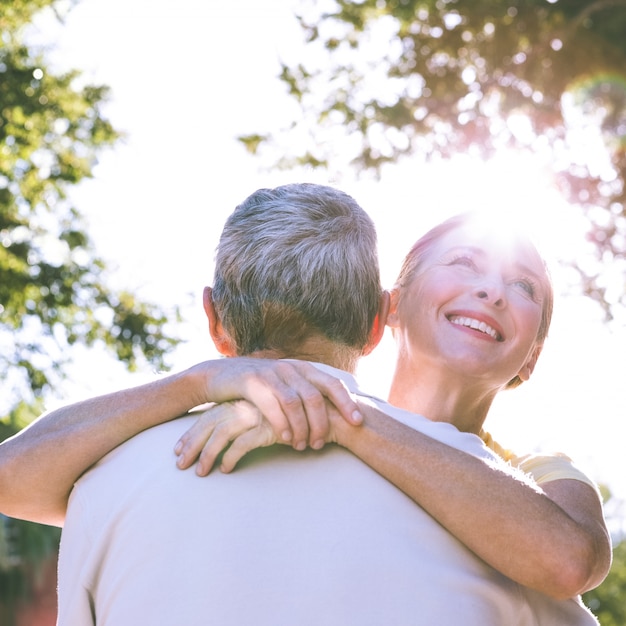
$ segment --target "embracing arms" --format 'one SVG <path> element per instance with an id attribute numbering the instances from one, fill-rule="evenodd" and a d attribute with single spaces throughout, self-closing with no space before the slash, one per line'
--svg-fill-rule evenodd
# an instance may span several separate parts
<path id="1" fill-rule="evenodd" d="M 429 439 L 374 409 L 361 407 L 366 419 L 361 429 L 350 429 L 337 422 L 337 440 L 401 489 L 427 511 L 453 535 L 496 569 L 520 583 L 557 598 L 568 598 L 595 587 L 605 578 L 611 563 L 611 547 L 599 497 L 592 487 L 577 480 L 560 480 L 549 483 L 540 488 L 518 476 L 504 464 L 495 465 Z"/>
<path id="2" fill-rule="evenodd" d="M 340 419 L 331 419 L 332 426 L 328 439 L 346 448 L 404 492 L 429 513 L 453 535 L 497 570 L 520 583 L 556 598 L 569 598 L 599 585 L 607 574 L 611 561 L 611 547 L 598 494 L 591 486 L 577 480 L 557 480 L 540 487 L 504 463 L 494 463 L 445 445 L 397 421 L 371 406 L 359 403 L 365 421 L 357 429 Z M 245 402 L 233 406 L 216 406 L 204 415 L 181 439 L 176 448 L 180 468 L 187 468 L 199 456 L 196 472 L 203 475 L 208 473 L 223 449 L 227 448 L 221 461 L 221 471 L 231 471 L 242 456 L 252 449 L 277 443 L 270 422 L 257 419 L 258 412 Z"/>
<path id="3" fill-rule="evenodd" d="M 0 510 L 6 515 L 53 525 L 62 525 L 69 494 L 75 481 L 89 467 L 122 442 L 148 427 L 170 419 L 185 412 L 193 406 L 193 388 L 184 377 L 173 376 L 141 387 L 102 396 L 67 406 L 43 415 L 18 434 L 0 444 Z"/>
<path id="4" fill-rule="evenodd" d="M 298 450 L 310 445 L 317 448 L 328 435 L 329 425 L 324 398 L 329 398 L 348 420 L 355 424 L 361 419 L 356 406 L 340 381 L 318 370 L 306 379 L 298 375 L 298 363 L 272 369 L 260 368 L 260 358 L 207 360 L 181 373 L 164 377 L 148 384 L 76 403 L 45 414 L 19 433 L 0 444 L 0 512 L 10 516 L 53 525 L 62 525 L 70 492 L 75 481 L 92 465 L 117 446 L 145 429 L 173 419 L 206 402 L 224 402 L 242 398 L 252 401 L 276 426 L 282 443 L 290 443 Z"/>
<path id="5" fill-rule="evenodd" d="M 176 446 L 180 468 L 188 467 L 202 450 L 198 473 L 207 474 L 219 453 L 233 440 L 222 461 L 224 471 L 229 471 L 246 452 L 261 445 L 287 443 L 297 449 L 320 446 L 322 442 L 335 442 L 345 447 L 403 491 L 485 561 L 514 580 L 557 598 L 570 597 L 598 585 L 605 577 L 611 562 L 611 549 L 598 496 L 592 488 L 576 480 L 553 481 L 540 489 L 507 471 L 505 466 L 492 464 L 435 441 L 367 405 L 357 407 L 340 382 L 306 363 L 280 362 L 271 366 L 263 359 L 223 359 L 202 363 L 180 374 L 165 377 L 150 384 L 71 405 L 43 416 L 22 432 L 0 445 L 0 511 L 8 515 L 50 524 L 62 524 L 69 494 L 76 479 L 90 466 L 122 442 L 145 429 L 174 418 L 207 401 L 224 402 L 245 398 L 259 409 L 247 405 L 239 414 L 228 405 L 215 406 Z M 343 420 L 325 402 L 326 397 L 340 409 Z M 214 429 L 217 433 L 202 452 L 204 443 Z"/>

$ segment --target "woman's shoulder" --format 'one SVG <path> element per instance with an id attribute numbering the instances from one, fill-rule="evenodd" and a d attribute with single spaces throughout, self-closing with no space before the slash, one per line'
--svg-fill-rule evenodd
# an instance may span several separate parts
<path id="1" fill-rule="evenodd" d="M 482 431 L 480 435 L 486 445 L 506 461 L 526 474 L 531 476 L 538 485 L 556 480 L 569 479 L 579 480 L 597 489 L 596 483 L 577 467 L 572 459 L 562 452 L 540 452 L 521 455 L 498 444 L 488 432 Z"/>

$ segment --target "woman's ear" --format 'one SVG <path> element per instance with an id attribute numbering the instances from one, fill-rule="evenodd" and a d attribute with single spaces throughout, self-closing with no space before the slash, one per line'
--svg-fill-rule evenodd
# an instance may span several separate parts
<path id="1" fill-rule="evenodd" d="M 518 377 L 523 381 L 527 381 L 530 377 L 536 365 L 538 359 L 543 347 L 543 344 L 537 344 L 534 348 L 531 354 L 526 362 L 519 372 Z"/>
<path id="2" fill-rule="evenodd" d="M 363 356 L 370 354 L 379 343 L 383 337 L 389 311 L 390 301 L 390 295 L 388 291 L 383 290 L 379 302 L 378 311 L 374 320 L 368 341 L 363 350 Z"/>
<path id="3" fill-rule="evenodd" d="M 205 287 L 203 291 L 203 305 L 208 321 L 210 334 L 214 344 L 219 353 L 225 356 L 236 356 L 236 352 L 234 342 L 223 326 L 216 311 L 212 298 L 212 287 Z"/>
<path id="4" fill-rule="evenodd" d="M 396 287 L 389 292 L 389 308 L 386 323 L 391 329 L 398 327 L 399 323 L 398 311 L 399 305 L 399 291 Z"/>

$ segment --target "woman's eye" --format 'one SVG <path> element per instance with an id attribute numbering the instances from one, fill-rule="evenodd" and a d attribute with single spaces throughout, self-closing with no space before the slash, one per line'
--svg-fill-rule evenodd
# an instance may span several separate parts
<path id="1" fill-rule="evenodd" d="M 474 269 L 476 268 L 476 264 L 472 258 L 468 256 L 458 256 L 453 259 L 451 263 L 453 265 L 460 265 Z"/>
<path id="2" fill-rule="evenodd" d="M 519 287 L 529 295 L 532 297 L 535 293 L 535 287 L 533 282 L 527 279 L 517 279 L 513 284 L 518 287 Z"/>

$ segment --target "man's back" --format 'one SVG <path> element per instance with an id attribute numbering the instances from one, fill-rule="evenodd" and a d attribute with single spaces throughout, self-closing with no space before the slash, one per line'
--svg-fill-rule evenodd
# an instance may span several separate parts
<path id="1" fill-rule="evenodd" d="M 99 466 L 80 481 L 71 503 L 65 534 L 72 539 L 62 547 L 60 571 L 61 611 L 68 603 L 64 591 L 78 599 L 78 589 L 92 589 L 99 626 L 198 624 L 352 624 L 413 623 L 417 613 L 425 623 L 514 624 L 520 601 L 494 602 L 491 620 L 484 612 L 494 599 L 484 593 L 516 586 L 481 563 L 409 499 L 352 455 L 331 445 L 320 453 L 298 453 L 286 447 L 264 450 L 252 455 L 232 475 L 213 474 L 205 479 L 176 469 L 173 454 L 168 450 L 189 424 L 187 419 L 150 429 L 114 451 Z M 80 623 L 61 613 L 61 626 Z M 80 577 L 70 582 L 64 573 L 77 572 Z M 504 615 L 494 608 L 501 605 L 512 612 Z"/>
<path id="2" fill-rule="evenodd" d="M 523 589 L 479 560 L 405 495 L 344 449 L 332 445 L 319 452 L 296 452 L 285 446 L 255 451 L 230 475 L 215 472 L 205 479 L 176 469 L 172 446 L 193 418 L 187 418 L 150 429 L 115 450 L 80 480 L 72 496 L 60 557 L 60 626 L 96 623 L 100 626 L 204 624 L 236 625 L 347 624 L 462 624 L 469 626 L 538 624 Z M 473 453 L 483 454 L 478 438 L 444 424 L 424 423 L 419 427 Z"/>

